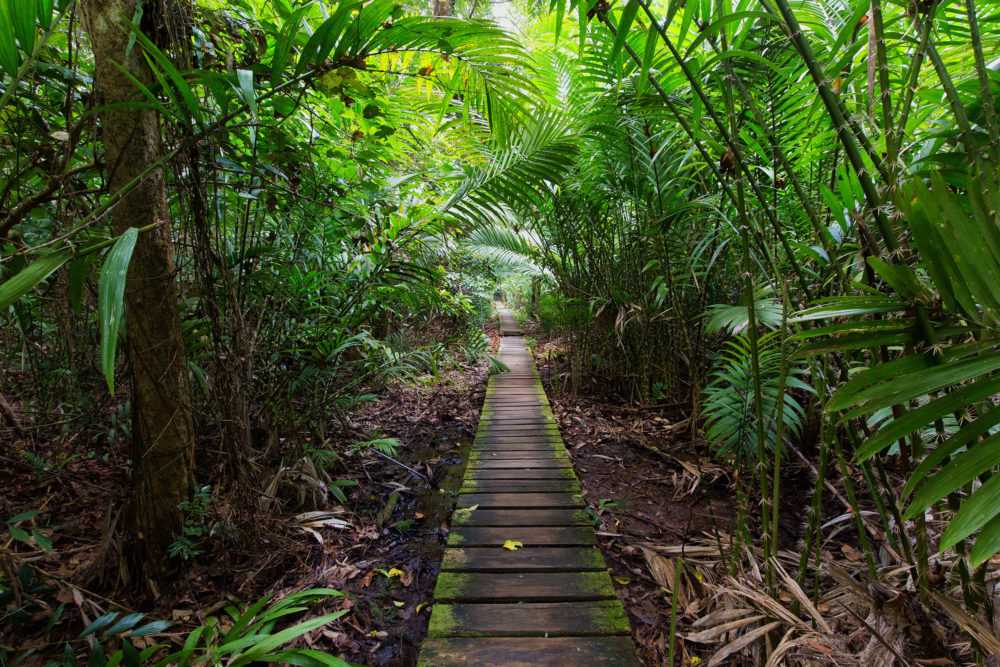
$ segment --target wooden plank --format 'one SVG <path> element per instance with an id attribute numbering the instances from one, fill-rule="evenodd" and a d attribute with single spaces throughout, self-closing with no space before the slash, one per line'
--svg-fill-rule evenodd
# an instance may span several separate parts
<path id="1" fill-rule="evenodd" d="M 500 444 L 509 444 L 553 443 L 564 444 L 559 431 L 535 430 L 525 430 L 520 431 L 498 430 L 487 430 L 478 432 L 474 440 L 474 444 L 487 444 L 491 445 Z"/>
<path id="2" fill-rule="evenodd" d="M 480 667 L 566 667 L 570 665 L 606 665 L 620 667 L 636 667 L 640 666 L 631 637 L 605 636 L 601 637 L 499 638 L 431 638 L 422 644 L 418 667 L 442 667 L 460 665 L 474 665 Z"/>
<path id="3" fill-rule="evenodd" d="M 585 506 L 581 495 L 568 493 L 478 493 L 460 494 L 458 501 L 458 508 L 476 506 L 483 509 L 551 508 L 576 508 Z"/>
<path id="4" fill-rule="evenodd" d="M 435 605 L 428 629 L 428 637 L 525 636 L 580 636 L 625 635 L 629 633 L 629 625 L 623 609 L 617 600 L 587 602 L 548 602 L 524 604 L 469 604 Z"/>
<path id="5" fill-rule="evenodd" d="M 469 464 L 470 468 L 484 468 L 487 464 L 508 461 L 531 461 L 535 462 L 548 461 L 555 461 L 569 464 L 569 459 L 564 450 L 560 451 L 553 448 L 538 450 L 507 450 L 506 449 L 479 450 L 470 453 Z"/>
<path id="6" fill-rule="evenodd" d="M 470 463 L 475 462 L 479 463 L 489 461 L 514 460 L 537 460 L 552 459 L 569 462 L 565 449 L 560 449 L 550 445 L 544 448 L 524 450 L 511 445 L 510 449 L 499 447 L 484 449 L 478 449 L 471 451 L 469 457 Z"/>
<path id="7" fill-rule="evenodd" d="M 591 526 L 572 526 L 568 527 L 517 527 L 517 540 L 524 544 L 525 548 L 540 546 L 587 546 L 597 544 L 596 536 Z M 448 545 L 466 547 L 479 546 L 488 547 L 492 546 L 499 547 L 514 534 L 509 527 L 456 526 L 449 536 Z"/>
<path id="8" fill-rule="evenodd" d="M 590 525 L 590 517 L 584 510 L 570 509 L 529 509 L 507 510 L 476 509 L 466 513 L 455 512 L 452 518 L 452 525 L 459 526 L 559 526 Z"/>
<path id="9" fill-rule="evenodd" d="M 560 468 L 569 468 L 571 466 L 567 459 L 559 459 L 553 456 L 541 458 L 503 459 L 484 460 L 480 459 L 470 461 L 469 466 L 469 470 L 529 469 Z"/>
<path id="10" fill-rule="evenodd" d="M 494 428 L 493 424 L 499 428 L 517 430 L 522 430 L 526 428 L 539 428 L 547 430 L 558 430 L 556 423 L 547 421 L 551 416 L 551 411 L 542 408 L 518 409 L 498 408 L 494 415 L 484 422 L 480 422 L 480 428 Z M 507 423 L 516 420 L 533 421 L 546 423 L 527 424 Z"/>
<path id="11" fill-rule="evenodd" d="M 525 458 L 538 458 L 540 452 L 561 457 L 567 456 L 565 446 L 562 442 L 553 440 L 544 441 L 518 440 L 503 441 L 499 440 L 474 443 L 470 456 L 477 458 L 509 458 L 505 453 L 515 451 L 527 451 Z"/>
<path id="12" fill-rule="evenodd" d="M 616 598 L 614 588 L 608 572 L 564 572 L 478 573 L 442 571 L 439 575 L 434 594 L 435 600 L 459 603 L 514 602 L 558 602 L 612 600 Z"/>
<path id="13" fill-rule="evenodd" d="M 510 426 L 500 426 L 492 425 L 480 426 L 477 430 L 477 436 L 507 437 L 512 436 L 520 437 L 539 436 L 545 438 L 561 437 L 559 430 L 554 424 L 550 426 L 544 425 L 519 424 Z"/>
<path id="14" fill-rule="evenodd" d="M 531 432 L 560 433 L 556 423 L 539 416 L 519 417 L 511 415 L 508 419 L 491 419 L 479 424 L 477 432 L 486 432 L 501 433 L 527 431 Z"/>
<path id="15" fill-rule="evenodd" d="M 449 548 L 445 550 L 441 567 L 441 571 L 458 571 L 487 573 L 508 572 L 577 572 L 594 571 L 606 574 L 606 564 L 601 552 L 593 547 L 523 547 L 512 551 L 501 547 L 493 548 Z M 515 529 L 511 534 L 510 540 L 518 542 Z"/>
<path id="16" fill-rule="evenodd" d="M 565 443 L 558 439 L 552 438 L 548 439 L 542 438 L 484 438 L 473 441 L 472 451 L 525 450 L 540 450 L 545 449 L 562 452 L 566 451 Z"/>
<path id="17" fill-rule="evenodd" d="M 466 479 L 477 480 L 526 480 L 549 479 L 575 479 L 574 469 L 570 468 L 507 469 L 469 469 L 466 474 Z"/>
<path id="18" fill-rule="evenodd" d="M 533 441 L 509 441 L 511 442 L 478 443 L 472 447 L 471 453 L 505 453 L 521 451 L 528 452 L 556 452 L 562 454 L 566 452 L 564 444 L 556 441 L 541 442 Z"/>
<path id="19" fill-rule="evenodd" d="M 581 493 L 581 488 L 577 480 L 563 479 L 535 480 L 471 480 L 465 479 L 458 494 L 477 493 L 524 493 L 528 492 L 545 493 Z"/>

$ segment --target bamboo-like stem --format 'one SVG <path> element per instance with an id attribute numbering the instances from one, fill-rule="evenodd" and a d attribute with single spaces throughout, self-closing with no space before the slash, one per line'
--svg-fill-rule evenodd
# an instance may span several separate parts
<path id="1" fill-rule="evenodd" d="M 983 105 L 983 113 L 990 142 L 990 154 L 995 166 L 1000 164 L 1000 137 L 988 69 L 984 58 L 978 20 L 974 0 L 965 0 L 966 12 L 969 24 L 970 38 L 974 56 L 979 87 Z"/>
<path id="2" fill-rule="evenodd" d="M 964 105 L 962 103 L 950 74 L 933 41 L 929 40 L 927 47 L 927 55 L 934 67 L 943 90 L 948 101 L 960 132 L 962 142 L 970 158 L 977 160 L 981 158 L 980 151 L 973 139 L 971 123 Z M 917 15 L 914 19 L 916 25 L 921 28 L 923 23 Z M 933 13 L 927 20 L 929 24 L 933 19 Z"/>
<path id="3" fill-rule="evenodd" d="M 737 143 L 733 138 L 735 133 L 727 129 L 699 80 L 694 75 L 648 5 L 641 0 L 637 0 L 663 42 L 668 48 L 692 89 L 702 102 L 707 112 L 733 156 L 734 161 L 743 174 L 783 247 L 790 263 L 799 280 L 807 301 L 811 299 L 811 292 L 804 274 L 780 222 L 769 205 L 766 196 L 759 189 Z M 641 66 L 641 59 L 635 57 L 637 63 Z M 605 17 L 604 22 L 611 27 Z"/>
<path id="4" fill-rule="evenodd" d="M 885 43 L 883 16 L 881 4 L 881 0 L 871 0 L 870 11 L 871 30 L 874 34 L 873 40 L 875 48 L 876 71 L 879 88 L 879 97 L 882 113 L 882 131 L 886 137 L 891 136 L 893 131 L 891 95 L 888 64 Z M 890 158 L 889 163 L 889 171 L 891 175 L 892 161 Z"/>
<path id="5" fill-rule="evenodd" d="M 765 556 L 769 562 L 776 558 L 778 549 L 780 498 L 779 491 L 781 484 L 781 464 L 783 451 L 782 442 L 784 434 L 784 397 L 789 366 L 788 354 L 787 319 L 788 309 L 784 300 L 782 309 L 781 340 L 779 359 L 780 372 L 777 395 L 777 402 L 775 420 L 776 427 L 775 446 L 772 468 L 771 526 L 773 533 L 769 540 L 770 550 L 765 552 Z M 786 282 L 782 281 L 783 291 L 787 291 Z"/>
<path id="6" fill-rule="evenodd" d="M 910 112 L 913 107 L 912 103 L 919 81 L 919 75 L 924 59 L 932 24 L 928 21 L 921 32 L 920 38 L 910 58 L 910 65 L 906 81 L 906 88 L 893 115 L 899 117 L 894 129 L 894 134 L 886 136 L 887 152 L 893 173 L 899 169 L 898 160 Z"/>
<path id="7" fill-rule="evenodd" d="M 833 428 L 828 419 L 823 419 L 820 436 L 820 455 L 817 467 L 817 478 L 809 513 L 803 547 L 800 556 L 796 580 L 801 587 L 804 583 L 814 542 L 818 553 L 820 547 L 820 528 L 821 522 L 823 490 L 825 486 L 830 447 L 828 442 Z M 795 600 L 792 605 L 792 613 L 798 613 L 799 603 Z M 822 401 L 825 407 L 826 399 Z M 822 409 L 821 414 L 826 411 Z"/>
<path id="8" fill-rule="evenodd" d="M 830 233 L 823 225 L 808 196 L 803 189 L 795 171 L 776 137 L 772 128 L 764 120 L 760 111 L 742 80 L 737 76 L 729 58 L 724 60 L 730 80 L 734 83 L 746 108 L 750 110 L 756 123 L 766 136 L 772 152 L 781 164 L 802 206 L 818 240 L 829 257 L 842 284 L 847 282 L 842 266 L 835 261 L 835 253 L 833 248 L 830 244 Z M 722 54 L 716 46 L 715 40 L 710 38 L 709 42 L 717 54 Z"/>
<path id="9" fill-rule="evenodd" d="M 835 437 L 832 440 L 851 507 L 860 541 L 867 563 L 870 575 L 874 578 L 876 574 L 876 567 L 874 555 L 864 523 L 854 486 L 846 460 L 839 439 Z"/>

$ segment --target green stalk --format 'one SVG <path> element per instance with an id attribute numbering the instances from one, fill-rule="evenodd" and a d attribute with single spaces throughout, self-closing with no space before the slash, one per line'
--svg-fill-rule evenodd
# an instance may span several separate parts
<path id="1" fill-rule="evenodd" d="M 963 144 L 970 158 L 977 159 L 981 158 L 978 147 L 973 140 L 971 123 L 947 68 L 933 42 L 929 41 L 927 48 L 927 54 L 935 68 L 940 83 L 944 91 L 960 131 Z M 914 18 L 917 27 L 923 26 L 918 16 Z M 933 21 L 933 12 L 928 18 L 928 24 Z"/>
<path id="2" fill-rule="evenodd" d="M 874 578 L 876 574 L 876 566 L 872 548 L 863 519 L 848 466 L 842 450 L 839 438 L 834 437 L 833 441 L 836 454 L 844 481 L 859 537 L 867 562 L 870 575 Z"/>
<path id="3" fill-rule="evenodd" d="M 885 247 L 890 253 L 899 249 L 899 242 L 886 213 L 882 199 L 870 176 L 856 138 L 851 129 L 851 125 L 843 112 L 840 102 L 824 75 L 823 70 L 810 45 L 787 0 L 774 0 L 777 10 L 769 4 L 769 0 L 760 0 L 767 11 L 773 14 L 778 13 L 784 20 L 789 37 L 800 53 L 818 90 L 836 131 L 858 177 L 870 211 L 874 217 Z"/>
<path id="4" fill-rule="evenodd" d="M 678 558 L 675 563 L 675 568 L 672 592 L 669 641 L 668 656 L 668 666 L 673 667 L 675 664 L 675 645 L 677 618 L 677 591 L 680 581 L 680 575 L 683 564 L 683 560 Z"/>
<path id="5" fill-rule="evenodd" d="M 766 196 L 759 189 L 737 143 L 720 118 L 714 106 L 701 85 L 700 81 L 693 74 L 669 37 L 647 4 L 638 0 L 646 15 L 677 63 L 692 89 L 702 102 L 706 110 L 719 132 L 724 142 L 733 154 L 734 160 L 744 174 L 749 185 L 780 241 L 791 265 L 798 278 L 807 301 L 812 299 L 808 283 L 795 254 L 788 241 L 781 224 L 768 204 Z M 636 60 L 641 67 L 641 59 Z"/>
<path id="6" fill-rule="evenodd" d="M 887 153 L 891 161 L 891 166 L 894 171 L 898 169 L 896 165 L 904 137 L 910 111 L 913 107 L 912 101 L 919 83 L 919 75 L 925 55 L 926 48 L 930 38 L 931 22 L 926 22 L 921 34 L 920 39 L 910 59 L 911 64 L 906 79 L 907 83 L 903 97 L 900 101 L 893 115 L 901 117 L 895 127 L 894 134 L 887 137 Z"/>
<path id="7" fill-rule="evenodd" d="M 766 504 L 769 498 L 766 442 L 762 400 L 759 358 L 759 344 L 754 299 L 753 281 L 750 266 L 749 233 L 745 210 L 741 204 L 739 213 L 741 220 L 741 236 L 744 267 L 744 289 L 747 295 L 748 307 L 748 318 L 747 333 L 750 345 L 751 361 L 751 369 L 753 380 L 755 429 L 757 441 L 757 467 L 759 488 L 762 504 L 761 518 L 763 539 L 763 548 L 765 553 L 770 553 L 771 549 L 770 519 Z M 773 586 L 774 580 L 773 565 L 766 559 L 765 564 L 765 579 L 768 586 Z M 742 182 L 737 182 L 738 191 L 742 196 Z"/>
<path id="8" fill-rule="evenodd" d="M 779 358 L 780 372 L 778 388 L 778 401 L 776 419 L 776 433 L 772 472 L 771 525 L 773 533 L 770 539 L 770 551 L 765 551 L 765 557 L 769 562 L 776 558 L 778 549 L 780 496 L 779 491 L 781 482 L 782 443 L 784 427 L 784 396 L 789 365 L 788 358 L 788 337 L 784 334 L 787 330 L 787 300 L 783 300 L 781 328 L 782 336 Z M 783 292 L 787 292 L 785 281 L 781 281 Z"/>
<path id="9" fill-rule="evenodd" d="M 737 75 L 729 58 L 724 59 L 729 80 L 735 83 L 745 107 L 750 110 L 757 125 L 765 134 L 774 156 L 778 159 L 792 186 L 820 243 L 831 260 L 842 284 L 847 282 L 842 265 L 833 261 L 836 255 L 830 243 L 830 233 L 822 223 L 809 198 L 803 189 L 797 175 L 775 135 L 771 124 L 765 122 L 758 107 L 741 79 Z M 714 39 L 709 37 L 709 42 L 717 54 L 721 55 Z"/>
<path id="10" fill-rule="evenodd" d="M 966 11 L 969 24 L 971 42 L 975 60 L 977 76 L 983 105 L 983 111 L 990 140 L 990 151 L 992 159 L 995 164 L 1000 164 L 1000 131 L 998 127 L 995 108 L 988 71 L 984 58 L 978 21 L 974 0 L 965 0 Z"/>
<path id="11" fill-rule="evenodd" d="M 883 125 L 882 130 L 886 137 L 891 136 L 893 132 L 892 117 L 892 107 L 890 95 L 890 83 L 884 33 L 883 15 L 881 5 L 881 0 L 871 0 L 871 28 L 874 33 L 875 52 L 877 73 L 880 92 L 879 97 L 881 104 Z M 892 161 L 890 160 L 890 174 L 892 170 Z"/>
<path id="12" fill-rule="evenodd" d="M 817 468 L 817 478 L 813 495 L 802 552 L 800 558 L 796 580 L 800 586 L 804 584 L 810 556 L 814 542 L 818 553 L 820 540 L 819 535 L 822 510 L 822 500 L 830 449 L 829 441 L 833 427 L 829 419 L 823 419 L 821 427 L 820 440 L 820 456 Z M 825 408 L 828 397 L 824 397 L 821 403 L 821 415 L 825 414 Z M 797 613 L 799 605 L 796 600 L 792 606 L 793 613 Z M 827 377 L 828 368 L 825 362 L 822 377 Z"/>

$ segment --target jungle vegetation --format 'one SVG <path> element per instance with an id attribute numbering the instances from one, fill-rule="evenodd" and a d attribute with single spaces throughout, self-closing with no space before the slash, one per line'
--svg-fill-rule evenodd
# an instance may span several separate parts
<path id="1" fill-rule="evenodd" d="M 486 2 L 342 0 L 0 0 L 0 393 L 2 456 L 47 471 L 106 446 L 125 446 L 131 482 L 106 585 L 148 596 L 196 554 L 186 523 L 207 494 L 228 494 L 232 519 L 225 535 L 200 539 L 252 540 L 260 508 L 261 472 L 280 438 L 283 467 L 304 459 L 389 382 L 427 372 L 450 359 L 489 360 L 483 329 L 496 294 L 569 342 L 560 383 L 569 394 L 609 385 L 639 405 L 682 405 L 691 417 L 690 437 L 730 472 L 739 505 L 735 522 L 714 540 L 727 572 L 760 570 L 765 613 L 734 628 L 729 644 L 762 664 L 833 630 L 816 613 L 821 579 L 903 595 L 912 625 L 941 616 L 964 637 L 963 659 L 984 664 L 997 656 L 995 593 L 1000 534 L 1000 90 L 1000 4 L 987 0 L 592 0 L 516 4 L 502 17 Z M 12 508 L 0 553 L 5 625 L 29 592 L 18 582 L 26 554 L 53 549 L 42 491 L 35 508 Z M 779 503 L 793 449 L 812 466 L 801 535 L 782 535 Z M 877 615 L 839 610 L 870 649 L 902 662 L 903 644 L 941 641 L 886 631 Z M 851 574 L 822 566 L 825 534 L 855 530 L 860 558 Z M 280 615 L 322 594 L 255 610 L 266 636 Z M 827 508 L 833 483 L 850 506 L 834 521 Z M 245 652 L 242 664 L 279 650 L 281 642 Z M 47 459 L 34 453 L 42 442 L 59 443 Z"/>

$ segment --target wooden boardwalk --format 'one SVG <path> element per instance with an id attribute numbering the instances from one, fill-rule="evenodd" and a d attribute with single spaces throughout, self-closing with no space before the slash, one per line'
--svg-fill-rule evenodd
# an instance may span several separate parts
<path id="1" fill-rule="evenodd" d="M 491 378 L 436 588 L 427 637 L 422 647 L 419 664 L 426 667 L 449 665 L 638 665 L 626 615 L 616 596 L 573 470 L 533 362 L 513 318 L 502 308 L 500 358 L 511 370 Z M 507 541 L 523 544 L 513 551 L 503 547 Z"/>

